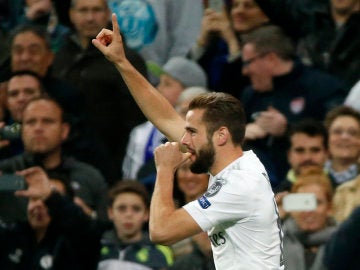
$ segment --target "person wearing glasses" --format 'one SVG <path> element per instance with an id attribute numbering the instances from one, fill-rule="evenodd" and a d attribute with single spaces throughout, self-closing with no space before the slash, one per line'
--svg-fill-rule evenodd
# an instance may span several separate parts
<path id="1" fill-rule="evenodd" d="M 247 145 L 256 152 L 269 172 L 273 186 L 278 185 L 278 179 L 283 179 L 287 170 L 286 153 L 284 139 L 285 132 L 290 125 L 304 118 L 312 118 L 318 120 L 323 120 L 327 111 L 343 102 L 346 93 L 341 82 L 332 76 L 304 65 L 296 59 L 294 45 L 278 26 L 269 25 L 258 28 L 244 37 L 242 50 L 243 64 L 242 73 L 250 78 L 251 84 L 245 89 L 239 98 L 243 102 L 248 121 L 246 136 Z"/>

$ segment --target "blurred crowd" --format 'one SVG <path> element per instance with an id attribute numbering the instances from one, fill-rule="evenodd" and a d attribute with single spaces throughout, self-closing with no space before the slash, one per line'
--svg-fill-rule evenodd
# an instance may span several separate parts
<path id="1" fill-rule="evenodd" d="M 90 42 L 104 28 L 111 28 L 110 18 L 112 13 L 116 13 L 125 46 L 127 58 L 143 76 L 147 78 L 184 118 L 190 101 L 196 96 L 213 91 L 230 93 L 242 102 L 247 118 L 244 149 L 254 151 L 266 168 L 283 223 L 285 269 L 297 270 L 340 269 L 360 269 L 360 259 L 360 169 L 360 0 L 60 0 L 0 0 L 0 269 L 165 269 L 210 270 L 215 269 L 211 252 L 211 243 L 205 232 L 168 247 L 151 243 L 148 233 L 149 204 L 156 177 L 153 150 L 168 139 L 142 113 L 115 67 Z M 174 203 L 178 208 L 198 198 L 208 189 L 208 174 L 192 174 L 188 163 L 177 169 L 175 177 Z M 310 210 L 299 195 L 290 209 L 286 204 L 291 196 L 298 193 L 313 196 L 315 205 Z M 26 183 L 27 190 L 17 190 L 14 184 L 19 174 Z"/>

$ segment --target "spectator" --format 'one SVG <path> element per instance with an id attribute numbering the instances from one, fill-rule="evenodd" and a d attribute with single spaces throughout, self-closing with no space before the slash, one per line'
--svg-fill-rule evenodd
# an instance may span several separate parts
<path id="1" fill-rule="evenodd" d="M 172 57 L 185 57 L 191 47 L 194 43 L 199 32 L 202 13 L 203 11 L 202 0 L 170 0 L 166 1 L 162 0 L 149 1 L 143 0 L 134 1 L 108 0 L 112 12 L 116 13 L 119 23 L 121 31 L 125 35 L 126 44 L 131 48 L 138 51 L 146 61 L 152 61 L 161 66 L 165 65 Z"/>
<path id="2" fill-rule="evenodd" d="M 109 219 L 113 222 L 114 228 L 104 233 L 102 240 L 101 257 L 98 267 L 99 270 L 124 269 L 130 270 L 143 269 L 165 269 L 172 264 L 172 255 L 171 251 L 168 247 L 157 245 L 151 242 L 147 233 L 143 229 L 144 224 L 147 224 L 149 217 L 149 212 L 150 198 L 144 186 L 136 181 L 123 180 L 112 187 L 109 192 L 109 204 L 108 211 Z"/>
<path id="3" fill-rule="evenodd" d="M 325 121 L 325 125 L 328 131 L 329 137 L 328 148 L 329 146 L 329 160 L 326 162 L 325 167 L 329 174 L 334 187 L 336 187 L 341 184 L 354 178 L 360 173 L 359 161 L 360 155 L 360 113 L 348 107 L 341 105 L 330 110 L 327 114 Z"/>
<path id="4" fill-rule="evenodd" d="M 326 8 L 309 8 L 309 1 L 265 0 L 256 0 L 260 7 L 273 23 L 277 24 L 283 28 L 295 40 L 299 41 L 299 54 L 304 61 L 337 77 L 345 82 L 345 86 L 347 90 L 359 80 L 360 58 L 360 40 L 357 38 L 360 34 L 360 5 L 358 0 L 339 1 L 337 0 L 329 0 Z"/>
<path id="5" fill-rule="evenodd" d="M 240 98 L 243 102 L 248 121 L 253 121 L 247 125 L 247 146 L 255 151 L 269 172 L 273 186 L 277 185 L 279 179 L 283 179 L 287 169 L 284 145 L 284 135 L 288 126 L 304 118 L 313 118 L 317 120 L 323 120 L 327 111 L 337 105 L 342 104 L 345 94 L 342 84 L 335 78 L 329 75 L 305 66 L 294 60 L 294 48 L 289 38 L 285 36 L 279 27 L 273 26 L 264 26 L 255 30 L 244 38 L 243 55 L 243 74 L 250 77 L 251 85 L 245 89 Z M 277 149 L 276 153 L 271 149 Z"/>
<path id="6" fill-rule="evenodd" d="M 13 73 L 7 85 L 6 101 L 8 114 L 5 116 L 4 122 L 0 122 L 0 126 L 2 129 L 6 125 L 10 127 L 11 126 L 13 136 L 6 138 L 0 138 L 0 155 L 2 159 L 10 157 L 23 152 L 24 148 L 20 136 L 15 135 L 20 132 L 19 131 L 22 120 L 22 114 L 25 107 L 31 99 L 41 96 L 43 92 L 43 88 L 41 82 L 41 78 L 35 73 L 31 71 L 21 71 Z"/>
<path id="7" fill-rule="evenodd" d="M 53 5 L 53 0 L 25 0 L 23 13 L 19 20 L 18 24 L 34 24 L 41 25 L 45 27 L 50 36 L 51 42 L 51 49 L 55 52 L 59 50 L 62 45 L 65 35 L 69 32 L 69 28 L 63 25 L 59 22 L 57 13 Z"/>
<path id="8" fill-rule="evenodd" d="M 26 180 L 28 186 L 27 190 L 17 191 L 16 195 L 24 197 L 29 199 L 27 206 L 27 221 L 17 223 L 8 227 L 0 227 L 0 264 L 3 269 L 57 269 L 80 270 L 96 269 L 96 266 L 100 244 L 100 234 L 90 218 L 77 206 L 70 200 L 71 191 L 65 182 L 57 180 L 49 180 L 45 172 L 40 167 L 32 167 L 19 172 Z"/>
<path id="9" fill-rule="evenodd" d="M 78 90 L 63 81 L 54 78 L 50 73 L 50 68 L 54 59 L 54 53 L 51 51 L 50 38 L 45 28 L 37 25 L 19 25 L 11 34 L 10 40 L 11 52 L 11 71 L 14 72 L 26 70 L 30 70 L 38 74 L 43 80 L 44 88 L 48 94 L 59 102 L 63 106 L 66 111 L 76 117 L 80 116 L 82 104 L 81 106 L 82 97 Z"/>
<path id="10" fill-rule="evenodd" d="M 349 217 L 341 224 L 337 230 L 332 236 L 328 242 L 325 249 L 324 262 L 328 270 L 356 269 L 359 269 L 360 265 L 360 258 L 358 255 L 360 251 L 359 239 L 360 235 L 359 236 L 360 207 L 356 207 L 353 211 Z"/>
<path id="11" fill-rule="evenodd" d="M 311 193 L 315 194 L 317 203 L 316 209 L 309 211 L 297 211 L 290 212 L 290 216 L 284 221 L 284 253 L 285 269 L 299 270 L 314 269 L 325 269 L 323 263 L 323 255 L 325 245 L 336 228 L 335 223 L 332 217 L 332 199 L 333 191 L 329 178 L 323 174 L 322 167 L 306 168 L 298 177 L 298 181 L 292 187 L 291 193 Z"/>
<path id="12" fill-rule="evenodd" d="M 188 108 L 190 103 L 192 99 L 201 94 L 204 94 L 209 92 L 206 88 L 198 86 L 191 86 L 193 87 L 188 87 L 182 91 L 178 98 L 176 103 L 175 108 L 180 115 L 185 119 Z"/>
<path id="13" fill-rule="evenodd" d="M 190 52 L 190 56 L 197 61 L 207 73 L 209 80 L 209 89 L 216 91 L 224 91 L 238 95 L 249 83 L 248 78 L 241 75 L 242 62 L 241 55 L 241 49 L 242 35 L 270 21 L 258 6 L 254 0 L 234 0 L 232 1 L 224 1 L 224 6 L 223 13 L 215 10 L 206 9 L 202 19 L 201 30 L 196 43 L 192 48 Z"/>
<path id="14" fill-rule="evenodd" d="M 347 218 L 351 215 L 352 211 L 360 205 L 360 174 L 357 177 L 338 186 L 336 189 L 333 202 L 334 206 L 334 216 L 338 223 L 344 222 Z"/>
<path id="15" fill-rule="evenodd" d="M 23 154 L 0 161 L 0 170 L 4 173 L 10 173 L 30 167 L 35 166 L 41 166 L 48 173 L 59 172 L 69 176 L 75 195 L 88 207 L 83 207 L 86 213 L 93 216 L 96 215 L 102 220 L 106 220 L 106 203 L 105 199 L 107 187 L 104 179 L 98 170 L 87 164 L 80 162 L 69 156 L 62 155 L 62 144 L 66 139 L 69 133 L 70 125 L 66 122 L 62 108 L 52 99 L 42 97 L 40 98 L 31 100 L 25 108 L 23 114 L 22 135 L 25 151 Z M 24 220 L 25 216 L 26 202 L 20 198 L 15 198 L 12 193 L 7 192 L 0 195 L 0 216 L 4 221 L 9 222 L 20 220 Z"/>
<path id="16" fill-rule="evenodd" d="M 108 8 L 106 0 L 97 0 L 93 1 L 79 0 L 72 0 L 69 12 L 71 21 L 74 25 L 75 31 L 68 36 L 63 47 L 56 55 L 53 68 L 54 74 L 60 78 L 76 86 L 83 94 L 86 114 L 89 120 L 89 125 L 95 132 L 98 138 L 104 146 L 109 158 L 106 162 L 108 167 L 106 173 L 107 179 L 111 184 L 121 178 L 121 172 L 119 164 L 121 164 L 124 156 L 129 134 L 132 128 L 146 119 L 136 105 L 133 99 L 129 93 L 124 81 L 118 74 L 116 68 L 107 60 L 102 55 L 90 42 L 97 34 L 101 29 L 107 27 L 109 23 L 110 10 Z M 145 63 L 141 56 L 127 48 L 127 55 L 132 63 L 144 74 L 146 74 L 146 68 Z"/>
<path id="17" fill-rule="evenodd" d="M 297 182 L 297 177 L 302 169 L 308 166 L 318 166 L 323 167 L 328 157 L 328 135 L 325 127 L 322 122 L 311 119 L 304 119 L 291 126 L 288 132 L 287 137 L 288 142 L 287 159 L 291 169 L 288 171 L 285 179 L 281 181 L 280 185 L 276 189 L 277 192 L 286 191 L 290 191 L 293 184 Z"/>
<path id="18" fill-rule="evenodd" d="M 127 147 L 126 154 L 122 167 L 124 176 L 128 178 L 138 179 L 145 184 L 151 193 L 155 182 L 156 172 L 153 157 L 153 152 L 156 147 L 163 143 L 166 138 L 161 132 L 157 130 L 153 124 L 148 121 L 132 129 L 129 142 Z M 160 82 L 156 89 L 170 102 L 172 106 L 176 106 L 176 103 L 179 97 L 183 92 L 185 88 L 195 86 L 202 87 L 206 87 L 206 77 L 205 73 L 199 65 L 195 62 L 182 57 L 171 58 L 161 69 L 157 66 L 152 66 L 153 73 L 160 77 Z"/>

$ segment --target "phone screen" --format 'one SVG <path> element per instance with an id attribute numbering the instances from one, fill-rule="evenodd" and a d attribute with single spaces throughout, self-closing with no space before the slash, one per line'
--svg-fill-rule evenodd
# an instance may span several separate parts
<path id="1" fill-rule="evenodd" d="M 317 206 L 317 202 L 316 197 L 314 193 L 296 193 L 292 194 L 289 194 L 284 197 L 282 203 L 282 205 L 285 211 L 289 212 L 294 211 L 310 211 L 315 210 Z"/>
<path id="2" fill-rule="evenodd" d="M 13 191 L 25 189 L 26 185 L 25 184 L 25 180 L 22 176 L 14 174 L 4 174 L 0 175 L 0 191 Z"/>

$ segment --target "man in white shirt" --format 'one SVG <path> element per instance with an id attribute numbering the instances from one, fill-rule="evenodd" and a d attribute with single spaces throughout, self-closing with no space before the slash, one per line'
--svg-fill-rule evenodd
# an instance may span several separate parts
<path id="1" fill-rule="evenodd" d="M 212 245 L 216 269 L 283 269 L 282 254 L 282 233 L 277 208 L 265 169 L 253 152 L 243 152 L 242 146 L 245 130 L 245 116 L 241 103 L 235 98 L 225 93 L 209 93 L 196 98 L 190 103 L 185 122 L 167 101 L 136 70 L 125 57 L 121 38 L 115 15 L 112 15 L 113 31 L 104 28 L 92 42 L 118 69 L 139 106 L 147 117 L 170 141 L 155 150 L 155 159 L 157 171 L 157 177 L 151 204 L 149 229 L 152 241 L 168 245 L 207 229 Z M 176 209 L 172 197 L 174 181 L 174 173 L 179 166 L 186 162 L 191 162 L 191 170 L 196 173 L 209 172 L 211 176 L 208 190 L 203 196 L 180 209 Z M 186 154 L 178 150 L 182 148 L 186 148 Z"/>

